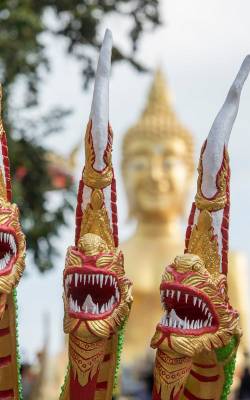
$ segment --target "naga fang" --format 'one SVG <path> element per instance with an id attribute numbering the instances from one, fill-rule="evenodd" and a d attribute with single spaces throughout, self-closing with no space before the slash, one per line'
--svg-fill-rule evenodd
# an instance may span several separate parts
<path id="1" fill-rule="evenodd" d="M 15 288 L 18 284 L 23 272 L 25 264 L 25 238 L 22 232 L 19 220 L 19 212 L 17 206 L 11 202 L 11 187 L 7 140 L 1 116 L 0 117 L 0 195 L 0 399 L 17 400 L 22 398 L 22 391 L 19 368 L 19 362 L 18 347 L 16 329 L 17 329 L 16 322 L 16 295 Z M 0 103 L 2 99 L 2 87 L 0 87 Z"/>
<path id="2" fill-rule="evenodd" d="M 113 134 L 109 124 L 108 107 L 109 103 L 108 96 L 112 41 L 111 31 L 106 31 L 100 54 L 96 75 L 90 119 L 87 128 L 85 138 L 85 165 L 79 187 L 76 214 L 76 222 L 75 245 L 68 248 L 63 276 L 64 296 L 64 330 L 69 336 L 69 364 L 63 388 L 60 396 L 60 400 L 99 399 L 111 399 L 116 373 L 117 365 L 119 361 L 122 336 L 122 331 L 129 313 L 132 301 L 131 292 L 131 283 L 125 276 L 122 253 L 118 248 L 118 239 L 116 197 L 116 188 L 111 156 Z"/>
<path id="3" fill-rule="evenodd" d="M 239 323 L 239 315 L 230 304 L 227 293 L 228 241 L 230 194 L 229 182 L 230 178 L 229 160 L 227 149 L 229 138 L 238 109 L 241 91 L 250 70 L 250 56 L 247 56 L 242 65 L 230 89 L 226 99 L 213 124 L 206 141 L 202 147 L 198 171 L 197 193 L 190 214 L 186 235 L 186 248 L 184 254 L 176 257 L 173 263 L 165 268 L 160 287 L 161 296 L 164 312 L 162 319 L 158 325 L 151 343 L 152 347 L 157 349 L 154 373 L 154 379 L 153 400 L 168 399 L 176 400 L 181 399 L 212 400 L 227 399 L 233 378 L 236 354 L 241 334 Z"/>

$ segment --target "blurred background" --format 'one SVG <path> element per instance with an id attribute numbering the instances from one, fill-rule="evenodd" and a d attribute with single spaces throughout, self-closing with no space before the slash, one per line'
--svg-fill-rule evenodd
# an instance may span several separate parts
<path id="1" fill-rule="evenodd" d="M 8 0 L 0 2 L 0 77 L 4 91 L 3 116 L 8 136 L 14 199 L 21 211 L 23 227 L 27 237 L 28 252 L 26 266 L 26 273 L 18 288 L 19 318 L 19 336 L 26 392 L 38 376 L 42 382 L 41 365 L 59 365 L 58 360 L 64 360 L 65 340 L 63 334 L 62 272 L 67 245 L 72 243 L 74 236 L 74 212 L 77 186 L 83 164 L 83 137 L 90 110 L 94 75 L 100 44 L 106 27 L 112 30 L 114 41 L 112 74 L 110 82 L 110 119 L 114 132 L 114 164 L 117 180 L 120 239 L 124 241 L 132 235 L 136 228 L 136 221 L 127 218 L 129 210 L 121 172 L 121 152 L 123 136 L 130 126 L 137 121 L 147 101 L 148 93 L 157 68 L 165 77 L 172 105 L 179 118 L 194 138 L 196 165 L 200 147 L 224 99 L 231 83 L 245 55 L 250 52 L 249 1 L 222 0 L 201 2 L 197 0 L 182 1 L 178 0 L 91 0 L 87 1 L 67 0 L 53 1 Z M 249 227 L 250 181 L 249 177 L 250 165 L 249 153 L 250 141 L 250 80 L 243 90 L 240 109 L 230 142 L 232 176 L 231 187 L 232 198 L 230 246 L 249 263 L 250 257 Z M 190 202 L 195 189 L 195 177 L 190 183 Z M 243 299 L 245 307 L 249 308 L 250 296 Z M 249 281 L 249 274 L 246 267 L 243 280 Z M 46 400 L 58 397 L 47 395 Z"/>

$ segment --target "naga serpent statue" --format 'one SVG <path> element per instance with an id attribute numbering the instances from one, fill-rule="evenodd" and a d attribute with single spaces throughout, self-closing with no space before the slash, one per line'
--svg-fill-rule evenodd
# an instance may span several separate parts
<path id="1" fill-rule="evenodd" d="M 120 348 L 122 344 L 122 331 L 130 310 L 132 300 L 131 293 L 131 283 L 125 276 L 122 253 L 118 248 L 117 213 L 116 202 L 116 186 L 111 157 L 112 147 L 112 131 L 109 122 L 109 75 L 111 60 L 112 37 L 111 32 L 107 30 L 101 50 L 97 70 L 90 118 L 85 135 L 85 165 L 79 187 L 76 214 L 75 246 L 68 248 L 63 276 L 64 290 L 64 330 L 69 336 L 69 365 L 63 388 L 61 393 L 60 400 L 98 399 L 112 399 L 113 383 L 116 378 L 116 365 L 119 360 Z"/>
<path id="2" fill-rule="evenodd" d="M 172 264 L 165 268 L 160 286 L 161 300 L 165 313 L 157 327 L 151 343 L 152 347 L 157 349 L 154 371 L 154 380 L 153 399 L 169 399 L 212 400 L 227 399 L 233 377 L 237 347 L 239 343 L 241 332 L 239 325 L 239 315 L 230 304 L 227 292 L 228 244 L 230 193 L 230 173 L 227 149 L 229 138 L 238 110 L 241 91 L 250 69 L 250 56 L 247 56 L 243 63 L 237 76 L 230 89 L 225 102 L 215 120 L 201 151 L 198 172 L 197 192 L 190 213 L 186 234 L 185 253 L 175 258 Z"/>
<path id="3" fill-rule="evenodd" d="M 25 251 L 25 238 L 22 232 L 19 220 L 19 212 L 17 206 L 11 202 L 11 188 L 10 171 L 6 135 L 0 115 L 0 399 L 5 400 L 18 400 L 22 398 L 22 390 L 21 379 L 19 371 L 19 359 L 17 337 L 17 323 L 16 294 L 15 289 L 22 275 L 24 269 Z M 0 86 L 0 103 L 2 98 L 2 89 Z"/>
<path id="4" fill-rule="evenodd" d="M 171 265 L 165 267 L 160 288 L 160 296 L 164 310 L 164 314 L 156 329 L 151 345 L 156 351 L 152 400 L 218 400 L 227 399 L 232 381 L 236 354 L 241 334 L 238 313 L 230 304 L 227 292 L 228 244 L 230 197 L 230 173 L 227 147 L 232 127 L 238 111 L 241 90 L 250 70 L 250 56 L 247 55 L 202 148 L 198 170 L 197 194 L 192 206 L 187 228 L 184 254 L 177 256 Z M 98 62 L 90 117 L 85 136 L 85 164 L 79 185 L 76 214 L 75 245 L 68 247 L 63 275 L 64 330 L 69 336 L 68 367 L 59 400 L 111 400 L 116 386 L 124 328 L 132 305 L 131 282 L 125 275 L 122 252 L 118 250 L 118 237 L 115 176 L 112 165 L 112 131 L 109 122 L 109 77 L 111 61 L 112 36 L 110 31 L 106 31 Z M 2 164 L 0 171 L 0 344 L 0 400 L 21 399 L 20 388 L 18 381 L 18 363 L 16 349 L 16 331 L 14 289 L 20 278 L 24 268 L 25 241 L 19 224 L 17 207 L 10 203 L 10 178 L 5 134 L 2 125 L 0 129 Z"/>

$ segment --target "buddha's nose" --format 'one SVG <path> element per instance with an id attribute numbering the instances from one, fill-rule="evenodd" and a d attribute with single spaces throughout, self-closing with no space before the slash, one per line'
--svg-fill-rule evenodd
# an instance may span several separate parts
<path id="1" fill-rule="evenodd" d="M 161 182 L 163 177 L 163 171 L 162 167 L 159 162 L 152 162 L 150 168 L 150 176 L 152 180 L 153 181 L 157 182 Z"/>

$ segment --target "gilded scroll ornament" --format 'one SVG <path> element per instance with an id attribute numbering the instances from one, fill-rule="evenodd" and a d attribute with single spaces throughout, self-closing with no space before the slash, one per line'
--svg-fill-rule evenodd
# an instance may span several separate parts
<path id="1" fill-rule="evenodd" d="M 216 180 L 217 192 L 213 198 L 206 198 L 202 192 L 202 178 L 203 174 L 202 159 L 204 151 L 206 146 L 206 141 L 202 148 L 198 168 L 197 193 L 195 197 L 195 201 L 196 205 L 199 210 L 217 211 L 224 208 L 227 203 L 227 184 L 229 177 L 230 172 L 229 167 L 229 158 L 228 153 L 226 149 L 224 149 L 224 155 L 222 164 L 217 176 Z"/>
<path id="2" fill-rule="evenodd" d="M 188 246 L 188 252 L 196 255 L 200 257 L 203 261 L 206 269 L 212 274 L 218 274 L 220 270 L 220 257 L 218 251 L 218 243 L 213 231 L 212 221 L 212 217 L 209 211 L 203 210 L 200 214 L 198 218 L 197 224 L 195 224 L 192 230 Z"/>
<path id="3" fill-rule="evenodd" d="M 113 134 L 110 126 L 107 127 L 108 131 L 108 140 L 106 149 L 104 153 L 103 157 L 106 167 L 101 171 L 97 171 L 94 167 L 95 157 L 95 153 L 93 145 L 92 132 L 92 121 L 90 121 L 87 126 L 85 138 L 85 167 L 83 173 L 83 182 L 88 186 L 94 189 L 102 189 L 110 185 L 112 181 L 113 177 L 112 158 L 111 160 Z"/>

